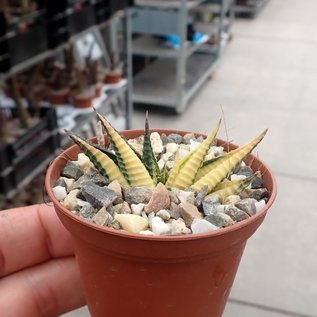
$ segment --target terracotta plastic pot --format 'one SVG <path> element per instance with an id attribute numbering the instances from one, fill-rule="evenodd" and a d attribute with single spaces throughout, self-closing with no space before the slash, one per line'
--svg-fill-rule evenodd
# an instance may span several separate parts
<path id="1" fill-rule="evenodd" d="M 122 78 L 122 71 L 120 70 L 117 71 L 107 72 L 105 77 L 104 79 L 104 83 L 107 84 L 115 84 L 120 82 Z"/>
<path id="2" fill-rule="evenodd" d="M 252 162 L 253 168 L 261 170 L 265 185 L 270 192 L 270 197 L 265 207 L 255 215 L 232 226 L 206 234 L 201 234 L 177 236 L 143 236 L 100 226 L 87 221 L 79 217 L 67 210 L 57 201 L 52 192 L 52 187 L 59 176 L 68 159 L 76 159 L 79 152 L 78 146 L 72 146 L 54 160 L 47 173 L 46 180 L 46 189 L 55 206 L 56 211 L 62 222 L 72 236 L 88 306 L 92 316 L 97 317 L 123 317 L 127 316 L 154 317 L 221 317 L 236 274 L 240 260 L 248 238 L 254 233 L 262 222 L 276 195 L 276 182 L 270 170 L 255 157 L 249 156 L 247 161 Z M 143 134 L 144 130 L 134 130 L 121 133 L 127 138 L 133 138 Z M 181 131 L 154 130 L 160 133 L 186 133 Z M 231 149 L 235 148 L 234 144 L 230 145 Z M 219 139 L 220 144 L 224 143 Z"/>
<path id="3" fill-rule="evenodd" d="M 98 98 L 102 95 L 103 84 L 101 83 L 97 83 L 94 87 L 95 93 L 95 97 Z"/>
<path id="4" fill-rule="evenodd" d="M 50 91 L 48 99 L 51 104 L 56 105 L 64 105 L 68 103 L 68 101 L 70 93 L 69 89 L 64 89 L 62 90 L 52 90 Z"/>
<path id="5" fill-rule="evenodd" d="M 74 98 L 73 102 L 75 107 L 78 108 L 88 108 L 92 107 L 93 100 L 95 96 L 96 95 L 93 94 L 89 95 L 80 95 L 74 96 Z"/>

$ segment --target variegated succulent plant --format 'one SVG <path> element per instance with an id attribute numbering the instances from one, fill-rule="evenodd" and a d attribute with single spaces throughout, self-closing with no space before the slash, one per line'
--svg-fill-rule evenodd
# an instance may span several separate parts
<path id="1" fill-rule="evenodd" d="M 248 154 L 256 147 L 266 134 L 266 130 L 253 140 L 246 144 L 236 149 L 210 160 L 206 160 L 206 156 L 216 137 L 221 123 L 221 119 L 200 145 L 180 159 L 177 151 L 173 167 L 168 171 L 165 165 L 161 170 L 158 164 L 157 159 L 153 151 L 150 138 L 150 133 L 147 114 L 146 114 L 143 149 L 141 156 L 112 126 L 101 114 L 96 113 L 110 141 L 112 151 L 102 146 L 83 139 L 69 132 L 68 133 L 71 138 L 89 158 L 99 173 L 108 178 L 110 181 L 117 180 L 122 187 L 144 187 L 153 188 L 159 183 L 163 183 L 167 188 L 190 189 L 197 193 L 204 188 L 207 193 L 213 193 L 223 199 L 228 196 L 233 194 L 237 194 L 245 189 L 253 180 L 256 174 L 241 180 L 236 180 L 228 181 L 227 178 Z"/>

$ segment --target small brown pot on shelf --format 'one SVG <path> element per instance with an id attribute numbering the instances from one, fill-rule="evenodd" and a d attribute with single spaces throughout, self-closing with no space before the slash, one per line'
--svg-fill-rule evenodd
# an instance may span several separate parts
<path id="1" fill-rule="evenodd" d="M 104 79 L 104 83 L 107 84 L 116 84 L 120 82 L 122 78 L 122 69 L 120 68 L 119 68 L 112 70 L 108 70 L 105 75 Z"/>
<path id="2" fill-rule="evenodd" d="M 80 152 L 79 147 L 75 145 L 69 148 L 53 161 L 48 170 L 46 177 L 46 189 L 63 224 L 72 235 L 76 256 L 79 266 L 87 302 L 90 312 L 93 317 L 135 316 L 168 317 L 184 316 L 189 317 L 220 317 L 224 310 L 247 240 L 253 235 L 264 219 L 276 196 L 276 183 L 272 172 L 262 162 L 252 155 L 247 156 L 246 162 L 255 170 L 259 169 L 263 177 L 264 185 L 270 193 L 267 203 L 257 214 L 232 226 L 208 233 L 189 235 L 167 236 L 145 236 L 100 226 L 81 218 L 65 208 L 54 196 L 52 189 L 68 160 L 75 160 Z M 145 130 L 130 130 L 121 133 L 127 139 L 135 138 L 143 134 Z M 159 133 L 184 135 L 189 132 L 170 130 L 154 130 Z M 235 145 L 230 144 L 230 150 L 235 149 Z M 218 140 L 218 144 L 225 144 L 223 140 Z M 132 294 L 126 290 L 133 290 Z"/>
<path id="3" fill-rule="evenodd" d="M 95 97 L 97 98 L 101 97 L 103 90 L 103 83 L 99 82 L 94 85 Z"/>
<path id="4" fill-rule="evenodd" d="M 92 107 L 93 100 L 95 97 L 95 91 L 94 87 L 90 87 L 75 95 L 74 94 L 73 101 L 74 107 L 79 108 L 88 108 Z"/>
<path id="5" fill-rule="evenodd" d="M 47 95 L 47 88 L 43 85 L 37 85 L 32 89 L 31 93 L 34 100 L 36 102 L 42 101 Z"/>
<path id="6" fill-rule="evenodd" d="M 66 89 L 56 90 L 50 90 L 48 98 L 49 102 L 54 105 L 64 105 L 68 103 L 69 101 L 70 92 L 69 88 L 64 88 Z"/>

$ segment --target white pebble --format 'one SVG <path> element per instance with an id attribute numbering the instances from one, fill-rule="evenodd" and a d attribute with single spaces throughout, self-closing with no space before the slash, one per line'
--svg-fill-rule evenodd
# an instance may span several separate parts
<path id="1" fill-rule="evenodd" d="M 261 210 L 266 205 L 265 200 L 263 200 L 263 199 L 255 203 L 256 211 L 257 212 Z"/>
<path id="2" fill-rule="evenodd" d="M 170 225 L 165 223 L 162 219 L 162 218 L 156 216 L 152 218 L 151 222 L 151 226 L 153 233 L 154 233 L 158 235 L 166 234 L 170 232 Z"/>
<path id="3" fill-rule="evenodd" d="M 88 202 L 80 199 L 77 199 L 78 206 L 83 207 L 88 207 L 92 205 Z"/>
<path id="4" fill-rule="evenodd" d="M 170 214 L 167 210 L 163 209 L 159 211 L 156 214 L 156 216 L 158 216 L 164 220 L 165 221 L 169 220 L 171 216 Z"/>
<path id="5" fill-rule="evenodd" d="M 205 161 L 210 160 L 215 158 L 215 156 L 213 152 L 208 153 L 205 157 Z"/>
<path id="6" fill-rule="evenodd" d="M 163 152 L 163 143 L 160 136 L 158 132 L 152 132 L 150 136 L 151 143 L 154 154 L 159 154 Z"/>
<path id="7" fill-rule="evenodd" d="M 181 148 L 180 147 L 179 153 L 179 157 L 180 159 L 186 156 L 189 152 L 189 150 Z"/>
<path id="8" fill-rule="evenodd" d="M 57 200 L 61 201 L 65 199 L 67 195 L 66 188 L 62 186 L 55 186 L 52 190 Z"/>
<path id="9" fill-rule="evenodd" d="M 133 214 L 138 215 L 140 216 L 144 208 L 145 204 L 141 203 L 137 204 L 131 204 L 131 209 Z"/>
<path id="10" fill-rule="evenodd" d="M 224 148 L 222 147 L 216 146 L 212 146 L 208 152 L 209 153 L 214 153 L 212 154 L 216 157 L 224 154 Z"/>
<path id="11" fill-rule="evenodd" d="M 77 161 L 74 161 L 74 163 L 78 165 L 82 168 L 84 172 L 89 170 L 89 169 L 93 167 L 93 165 L 87 156 L 83 153 L 80 153 L 79 152 Z"/>
<path id="12" fill-rule="evenodd" d="M 244 175 L 233 174 L 230 176 L 230 180 L 233 181 L 237 180 L 237 181 L 241 180 L 246 179 L 246 176 Z"/>
<path id="13" fill-rule="evenodd" d="M 223 203 L 226 205 L 233 205 L 240 201 L 241 199 L 239 195 L 231 195 L 225 198 Z"/>
<path id="14" fill-rule="evenodd" d="M 161 157 L 161 159 L 165 162 L 167 162 L 169 158 L 173 155 L 173 153 L 167 152 L 168 153 L 164 153 Z"/>
<path id="15" fill-rule="evenodd" d="M 147 218 L 149 222 L 150 226 L 151 226 L 152 219 L 155 217 L 155 213 L 153 212 L 151 212 L 151 213 L 147 215 Z M 143 213 L 142 211 L 142 215 L 143 217 Z"/>
<path id="16" fill-rule="evenodd" d="M 134 233 L 138 233 L 141 231 L 145 230 L 148 226 L 148 221 L 144 218 L 143 217 L 131 214 L 117 214 L 115 215 L 115 219 L 119 222 L 123 229 L 129 232 Z"/>
<path id="17" fill-rule="evenodd" d="M 190 142 L 190 151 L 192 151 L 196 148 L 202 143 L 198 142 L 197 142 L 191 139 Z"/>
<path id="18" fill-rule="evenodd" d="M 205 233 L 217 230 L 220 228 L 212 224 L 208 221 L 203 219 L 194 219 L 193 223 L 191 225 L 191 229 L 193 234 Z"/>
<path id="19" fill-rule="evenodd" d="M 175 143 L 169 143 L 167 144 L 166 145 L 166 152 L 173 153 L 173 154 L 177 152 L 178 148 L 178 145 Z"/>
<path id="20" fill-rule="evenodd" d="M 61 177 L 62 181 L 63 179 L 64 181 L 65 182 L 67 187 L 67 190 L 68 192 L 75 181 L 74 179 L 65 177 Z"/>
<path id="21" fill-rule="evenodd" d="M 194 192 L 190 191 L 187 191 L 179 190 L 176 195 L 177 195 L 177 197 L 180 201 L 181 203 L 186 202 L 192 203 L 193 204 L 195 200 L 195 196 Z"/>
<path id="22" fill-rule="evenodd" d="M 172 235 L 185 234 L 190 234 L 191 232 L 192 231 L 188 228 L 186 226 L 182 218 L 176 219 L 178 220 L 173 219 L 170 225 L 171 227 L 171 233 Z"/>
<path id="23" fill-rule="evenodd" d="M 170 170 L 170 168 L 171 170 L 174 165 L 174 162 L 176 161 L 173 160 L 171 161 L 167 161 L 166 164 L 166 168 Z"/>
<path id="24" fill-rule="evenodd" d="M 78 198 L 76 197 L 79 191 L 78 189 L 73 189 L 75 190 L 70 191 L 68 195 L 66 197 L 62 203 L 65 208 L 69 210 L 75 210 L 78 206 Z"/>
<path id="25" fill-rule="evenodd" d="M 159 169 L 162 170 L 164 168 L 165 164 L 164 160 L 160 159 L 158 162 Z"/>
<path id="26" fill-rule="evenodd" d="M 221 204 L 216 207 L 217 212 L 225 213 L 226 209 L 227 211 L 228 205 L 225 205 Z"/>
<path id="27" fill-rule="evenodd" d="M 131 139 L 129 139 L 128 142 L 139 154 L 142 154 L 143 148 L 143 144 L 141 144 L 137 141 L 139 140 Z"/>
<path id="28" fill-rule="evenodd" d="M 151 236 L 155 235 L 152 231 L 148 230 L 145 230 L 138 232 L 143 235 L 146 235 Z"/>

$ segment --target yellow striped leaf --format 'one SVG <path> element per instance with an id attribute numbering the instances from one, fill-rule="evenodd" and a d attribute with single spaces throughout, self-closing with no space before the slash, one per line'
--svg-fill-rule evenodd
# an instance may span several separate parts
<path id="1" fill-rule="evenodd" d="M 116 180 L 119 182 L 122 187 L 129 187 L 129 185 L 118 167 L 113 160 L 100 150 L 96 148 L 91 144 L 85 141 L 79 137 L 75 135 L 68 132 L 68 133 L 71 138 L 81 149 L 88 157 L 100 174 L 106 177 L 111 181 Z"/>
<path id="2" fill-rule="evenodd" d="M 208 136 L 197 148 L 197 149 L 186 162 L 182 165 L 180 170 L 178 174 L 175 179 L 173 186 L 179 189 L 184 189 L 192 185 L 196 177 L 197 173 L 203 162 L 208 151 L 218 132 L 221 123 L 220 119 L 217 125 L 211 132 Z"/>
<path id="3" fill-rule="evenodd" d="M 238 148 L 230 152 L 209 164 L 210 165 L 205 166 L 198 172 L 197 176 L 196 181 L 191 187 L 197 193 L 203 186 L 208 185 L 208 192 L 211 192 L 224 178 L 228 176 L 241 161 L 252 151 L 263 138 L 268 130 L 263 131 L 258 137 L 253 140 L 245 145 Z"/>
<path id="4" fill-rule="evenodd" d="M 127 143 L 120 135 L 111 125 L 101 114 L 97 113 L 99 119 L 103 125 L 107 133 L 116 153 L 118 161 L 119 166 L 122 173 L 125 177 L 129 184 L 134 187 L 142 186 L 151 188 L 155 188 L 155 184 L 146 168 L 142 162 L 136 154 Z"/>

